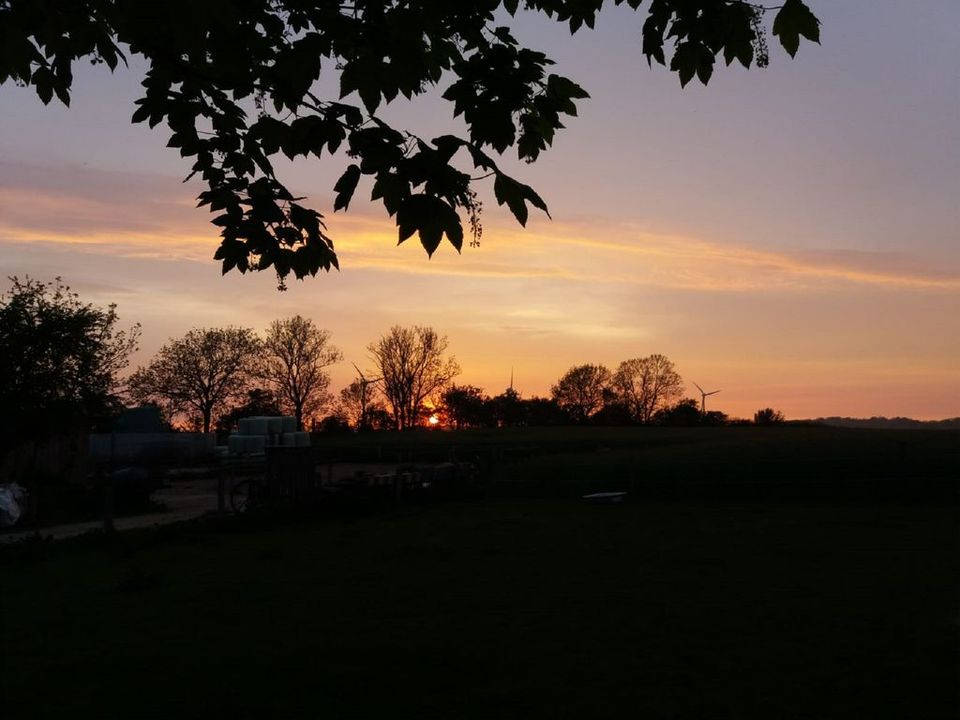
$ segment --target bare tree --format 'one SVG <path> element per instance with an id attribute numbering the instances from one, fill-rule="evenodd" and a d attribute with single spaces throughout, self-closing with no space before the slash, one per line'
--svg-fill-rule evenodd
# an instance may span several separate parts
<path id="1" fill-rule="evenodd" d="M 369 345 L 368 349 L 381 377 L 381 390 L 392 411 L 396 429 L 403 429 L 417 425 L 424 402 L 436 394 L 460 373 L 460 367 L 453 357 L 443 358 L 448 346 L 447 337 L 438 335 L 432 328 L 420 326 L 407 328 L 395 326 L 377 341 Z"/>
<path id="2" fill-rule="evenodd" d="M 297 315 L 287 319 L 273 321 L 267 331 L 258 369 L 261 378 L 273 391 L 279 400 L 283 409 L 296 417 L 298 429 L 302 429 L 306 419 L 316 416 L 333 398 L 328 392 L 331 377 L 324 369 L 343 359 L 340 350 L 331 344 L 329 331 L 317 327 L 312 320 Z"/>
<path id="3" fill-rule="evenodd" d="M 376 381 L 361 377 L 340 391 L 340 398 L 338 406 L 338 411 L 352 427 L 358 430 L 384 429 L 383 417 L 389 417 L 383 404 L 377 400 Z M 388 422 L 384 427 L 390 427 Z"/>
<path id="4" fill-rule="evenodd" d="M 602 365 L 586 364 L 570 368 L 551 389 L 552 399 L 577 422 L 584 422 L 604 405 L 605 392 L 608 388 L 611 376 L 609 369 Z"/>
<path id="5" fill-rule="evenodd" d="M 158 404 L 171 421 L 178 417 L 188 420 L 198 419 L 203 432 L 210 432 L 212 417 L 225 411 L 232 403 L 245 397 L 260 344 L 252 329 L 229 327 L 195 329 L 163 346 L 148 366 L 137 369 L 127 380 L 127 393 L 134 402 Z"/>
<path id="6" fill-rule="evenodd" d="M 619 401 L 625 405 L 634 419 L 642 423 L 650 423 L 658 410 L 665 408 L 682 394 L 682 380 L 671 361 L 665 355 L 653 354 L 646 357 L 627 360 L 621 363 L 614 375 L 612 385 Z"/>

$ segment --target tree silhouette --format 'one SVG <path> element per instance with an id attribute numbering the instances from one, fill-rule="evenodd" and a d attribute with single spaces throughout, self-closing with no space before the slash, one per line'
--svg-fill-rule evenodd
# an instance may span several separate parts
<path id="1" fill-rule="evenodd" d="M 714 410 L 702 413 L 700 424 L 707 426 L 723 426 L 729 424 L 730 420 L 725 412 Z"/>
<path id="2" fill-rule="evenodd" d="M 553 399 L 540 397 L 532 397 L 522 401 L 522 409 L 526 424 L 533 426 L 548 426 L 563 425 L 570 422 L 569 416 Z"/>
<path id="3" fill-rule="evenodd" d="M 672 405 L 660 408 L 653 417 L 653 421 L 659 425 L 672 426 L 695 426 L 700 424 L 702 419 L 699 403 L 695 399 L 687 398 L 679 401 Z"/>
<path id="4" fill-rule="evenodd" d="M 408 327 L 394 326 L 377 341 L 369 345 L 368 349 L 381 377 L 381 390 L 391 409 L 396 428 L 402 430 L 416 425 L 420 419 L 425 402 L 441 390 L 460 373 L 460 367 L 453 357 L 445 358 L 448 342 L 445 336 L 438 335 L 432 328 L 420 326 Z"/>
<path id="5" fill-rule="evenodd" d="M 526 409 L 519 393 L 512 387 L 508 387 L 502 394 L 489 399 L 492 423 L 500 427 L 519 426 L 527 423 Z"/>
<path id="6" fill-rule="evenodd" d="M 628 408 L 629 412 L 636 421 L 646 424 L 651 422 L 655 413 L 680 396 L 682 389 L 682 380 L 669 359 L 659 354 L 653 354 L 646 357 L 622 361 L 612 379 L 612 387 L 619 401 Z"/>
<path id="7" fill-rule="evenodd" d="M 69 103 L 75 60 L 86 59 L 113 67 L 125 59 L 121 48 L 145 61 L 144 95 L 136 103 L 133 122 L 166 123 L 171 133 L 168 144 L 192 162 L 191 176 L 199 175 L 207 186 L 198 199 L 216 215 L 212 222 L 222 230 L 217 254 L 224 271 L 274 269 L 282 281 L 291 271 L 298 279 L 339 265 L 320 213 L 300 203 L 275 174 L 275 155 L 326 157 L 345 147 L 352 161 L 335 185 L 334 211 L 347 208 L 363 175 L 373 180 L 372 196 L 395 218 L 401 243 L 416 233 L 430 255 L 445 237 L 459 251 L 464 240 L 463 212 L 477 240 L 480 231 L 474 173 L 493 179 L 494 198 L 525 225 L 529 205 L 546 212 L 547 206 L 534 190 L 504 173 L 493 156 L 515 147 L 520 160 L 535 161 L 588 92 L 568 78 L 546 71 L 553 62 L 543 53 L 521 46 L 506 24 L 520 8 L 568 24 L 571 32 L 593 27 L 604 0 L 359 0 L 341 1 L 265 0 L 68 1 L 4 0 L 0 2 L 0 81 L 32 86 L 42 101 Z M 746 0 L 650 0 L 637 27 L 647 61 L 669 66 L 684 86 L 695 77 L 708 83 L 717 58 L 747 66 L 768 64 L 766 8 Z M 401 95 L 409 100 L 444 82 L 443 96 L 466 125 L 465 137 L 446 135 L 429 140 L 388 125 L 376 111 Z M 801 0 L 784 0 L 773 20 L 772 33 L 792 57 L 802 37 L 819 42 L 819 21 Z M 315 83 L 337 68 L 340 89 L 335 97 L 321 97 Z M 614 0 L 639 11 L 642 0 Z"/>
<path id="8" fill-rule="evenodd" d="M 4 440 L 30 433 L 36 435 L 71 426 L 88 427 L 93 420 L 119 409 L 118 375 L 136 349 L 140 333 L 139 324 L 125 331 L 116 329 L 118 318 L 115 304 L 102 308 L 83 302 L 60 278 L 48 283 L 27 278 L 23 280 L 13 277 L 11 287 L 0 299 L 0 405 L 3 409 L 2 433 Z"/>
<path id="9" fill-rule="evenodd" d="M 569 369 L 551 389 L 551 394 L 558 406 L 568 413 L 575 422 L 583 423 L 603 406 L 612 373 L 602 365 L 583 364 Z"/>
<path id="10" fill-rule="evenodd" d="M 636 422 L 628 407 L 617 398 L 615 392 L 608 388 L 605 394 L 603 406 L 598 411 L 594 413 L 591 419 L 593 424 L 611 426 L 625 426 L 634 424 Z"/>
<path id="11" fill-rule="evenodd" d="M 338 411 L 353 428 L 361 431 L 386 429 L 390 427 L 390 418 L 382 403 L 376 399 L 376 384 L 380 380 L 372 381 L 366 378 L 358 378 L 340 391 L 338 407 Z"/>
<path id="12" fill-rule="evenodd" d="M 274 416 L 282 414 L 282 410 L 277 399 L 271 391 L 263 388 L 251 388 L 246 391 L 246 399 L 240 404 L 236 405 L 217 419 L 216 426 L 218 431 L 225 432 L 235 429 L 240 418 L 255 416 Z"/>
<path id="13" fill-rule="evenodd" d="M 784 415 L 779 411 L 768 407 L 758 410 L 754 415 L 753 422 L 757 425 L 767 425 L 780 424 L 785 421 Z"/>
<path id="14" fill-rule="evenodd" d="M 312 320 L 297 315 L 291 318 L 273 321 L 267 331 L 263 344 L 258 371 L 259 376 L 272 388 L 283 408 L 295 416 L 298 429 L 303 429 L 305 419 L 314 417 L 333 399 L 328 392 L 330 377 L 324 369 L 342 360 L 342 353 L 330 343 L 330 331 L 318 328 Z"/>
<path id="15" fill-rule="evenodd" d="M 449 422 L 457 429 L 472 427 L 478 427 L 490 424 L 491 420 L 490 401 L 481 388 L 470 385 L 452 385 L 443 392 L 441 398 L 442 402 L 441 406 Z"/>
<path id="16" fill-rule="evenodd" d="M 128 394 L 133 401 L 143 404 L 155 404 L 161 407 L 169 419 L 180 417 L 188 420 L 197 419 L 203 432 L 210 432 L 212 417 L 245 397 L 255 368 L 256 357 L 261 345 L 251 329 L 229 327 L 192 330 L 182 337 L 171 341 L 161 348 L 149 365 L 137 369 L 127 380 Z"/>

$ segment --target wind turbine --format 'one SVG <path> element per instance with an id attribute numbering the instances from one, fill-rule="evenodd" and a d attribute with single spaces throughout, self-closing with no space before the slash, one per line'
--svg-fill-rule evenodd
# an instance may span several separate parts
<path id="1" fill-rule="evenodd" d="M 367 389 L 369 385 L 374 385 L 382 380 L 382 377 L 368 379 L 355 363 L 352 363 L 358 375 L 359 379 L 358 383 L 360 387 L 360 407 L 361 413 L 360 422 L 361 426 L 365 426 L 366 422 L 367 404 Z"/>
<path id="2" fill-rule="evenodd" d="M 707 392 L 702 389 L 696 382 L 692 383 L 697 387 L 701 394 L 701 415 L 705 415 L 705 397 L 716 394 L 720 392 L 720 390 L 718 390 Z"/>

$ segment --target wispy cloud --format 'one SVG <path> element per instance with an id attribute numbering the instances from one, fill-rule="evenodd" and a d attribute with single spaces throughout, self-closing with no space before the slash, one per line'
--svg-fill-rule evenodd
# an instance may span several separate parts
<path id="1" fill-rule="evenodd" d="M 837 281 L 918 289 L 960 289 L 960 272 L 922 267 L 918 259 L 903 253 L 838 250 L 772 250 L 684 237 L 651 234 L 627 227 L 603 230 L 604 237 L 615 236 L 615 240 L 597 239 L 572 228 L 555 236 L 534 238 L 535 242 L 577 247 L 616 259 L 624 266 L 624 257 L 640 259 L 644 262 L 630 265 L 631 269 L 638 267 L 647 275 L 643 279 L 653 284 L 697 290 L 769 290 L 779 288 L 822 286 L 824 282 Z M 629 276 L 614 272 L 613 277 L 629 283 Z"/>
<path id="2" fill-rule="evenodd" d="M 639 286 L 712 292 L 752 292 L 820 290 L 830 286 L 870 286 L 917 291 L 954 291 L 960 289 L 960 263 L 926 263 L 907 252 L 873 252 L 846 249 L 772 248 L 649 232 L 629 224 L 537 223 L 536 228 L 523 230 L 495 215 L 479 248 L 465 247 L 461 256 L 446 244 L 428 261 L 414 237 L 397 249 L 395 228 L 388 218 L 355 213 L 327 217 L 345 272 L 362 271 L 486 279 L 546 279 L 569 283 Z M 0 239 L 12 243 L 64 243 L 83 246 L 88 251 L 135 258 L 180 259 L 209 262 L 218 242 L 216 229 L 207 223 L 207 213 L 193 207 L 192 192 L 173 179 L 160 175 L 114 172 L 75 167 L 45 168 L 0 162 L 0 174 L 10 179 L 0 186 Z"/>

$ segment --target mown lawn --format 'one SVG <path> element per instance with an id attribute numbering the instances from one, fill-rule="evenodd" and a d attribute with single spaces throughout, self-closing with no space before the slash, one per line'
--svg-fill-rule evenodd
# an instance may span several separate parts
<path id="1" fill-rule="evenodd" d="M 960 632 L 958 535 L 952 507 L 833 507 L 634 504 L 601 508 L 570 500 L 499 500 L 400 508 L 268 529 L 196 528 L 124 536 L 109 544 L 85 539 L 49 547 L 39 560 L 18 550 L 1 554 L 0 699 L 3 717 L 244 718 L 285 717 L 550 718 L 956 718 Z"/>

